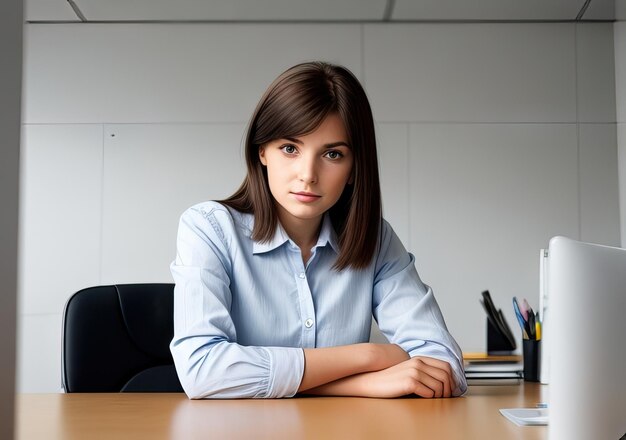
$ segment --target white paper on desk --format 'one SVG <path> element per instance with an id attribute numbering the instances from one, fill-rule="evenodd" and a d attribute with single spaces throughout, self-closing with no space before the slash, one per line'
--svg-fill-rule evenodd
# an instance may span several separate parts
<path id="1" fill-rule="evenodd" d="M 538 408 L 513 408 L 511 409 L 499 409 L 500 413 L 518 426 L 537 425 L 548 425 L 548 409 Z"/>
<path id="2" fill-rule="evenodd" d="M 489 364 L 488 363 L 482 364 L 472 364 L 465 366 L 465 372 L 468 373 L 481 372 L 479 373 L 496 372 L 517 372 L 523 370 L 523 365 L 520 361 L 519 363 L 511 363 Z"/>
<path id="3" fill-rule="evenodd" d="M 496 379 L 503 378 L 501 379 L 510 378 L 522 378 L 521 372 L 466 372 L 466 378 L 489 378 Z"/>
<path id="4" fill-rule="evenodd" d="M 467 377 L 467 382 L 468 386 L 498 386 L 521 385 L 522 377 L 510 378 L 495 378 L 473 377 Z"/>

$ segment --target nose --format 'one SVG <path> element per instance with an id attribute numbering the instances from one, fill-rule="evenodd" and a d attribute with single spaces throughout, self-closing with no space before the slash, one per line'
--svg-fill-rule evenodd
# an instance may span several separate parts
<path id="1" fill-rule="evenodd" d="M 304 183 L 311 184 L 317 182 L 317 162 L 315 157 L 308 156 L 304 156 L 299 160 L 298 179 Z"/>

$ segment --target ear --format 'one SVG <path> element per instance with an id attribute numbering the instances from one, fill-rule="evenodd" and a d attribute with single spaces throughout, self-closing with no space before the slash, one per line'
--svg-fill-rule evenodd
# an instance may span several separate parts
<path id="1" fill-rule="evenodd" d="M 354 172 L 353 170 L 350 174 L 350 175 L 349 179 L 347 183 L 348 185 L 352 185 L 354 182 Z"/>
<path id="2" fill-rule="evenodd" d="M 261 146 L 260 146 L 258 151 L 259 153 L 259 158 L 261 162 L 264 166 L 267 166 L 267 161 L 265 155 L 265 146 L 263 145 Z"/>

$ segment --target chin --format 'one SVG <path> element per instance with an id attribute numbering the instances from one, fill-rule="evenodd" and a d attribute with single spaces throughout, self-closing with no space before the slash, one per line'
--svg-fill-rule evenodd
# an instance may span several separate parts
<path id="1" fill-rule="evenodd" d="M 323 212 L 316 211 L 316 212 L 307 211 L 305 212 L 299 211 L 297 212 L 290 212 L 290 216 L 291 215 L 302 220 L 310 220 L 315 219 L 323 215 L 325 213 Z"/>
<path id="2" fill-rule="evenodd" d="M 325 211 L 319 208 L 311 207 L 303 206 L 305 207 L 295 207 L 286 211 L 292 216 L 304 220 L 308 220 L 317 218 L 325 213 Z"/>

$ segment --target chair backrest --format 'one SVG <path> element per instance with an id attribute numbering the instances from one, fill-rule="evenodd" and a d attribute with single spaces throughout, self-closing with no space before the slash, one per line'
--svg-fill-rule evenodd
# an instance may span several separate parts
<path id="1" fill-rule="evenodd" d="M 78 291 L 66 303 L 63 316 L 62 381 L 65 392 L 183 392 L 175 369 L 169 347 L 173 334 L 173 284 L 121 284 L 116 285 L 92 287 Z"/>

